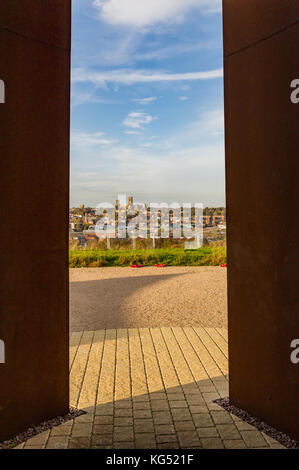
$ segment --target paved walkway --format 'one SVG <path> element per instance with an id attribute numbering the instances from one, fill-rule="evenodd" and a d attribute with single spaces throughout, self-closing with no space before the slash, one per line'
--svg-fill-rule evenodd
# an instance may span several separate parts
<path id="1" fill-rule="evenodd" d="M 182 448 L 275 448 L 282 447 L 276 442 L 221 408 L 213 401 L 219 397 L 224 397 L 228 395 L 227 331 L 219 328 L 163 328 L 117 329 L 77 332 L 71 334 L 70 364 L 71 404 L 85 410 L 86 414 L 26 441 L 25 448 L 134 448 L 138 449 L 145 448 L 173 449 Z"/>

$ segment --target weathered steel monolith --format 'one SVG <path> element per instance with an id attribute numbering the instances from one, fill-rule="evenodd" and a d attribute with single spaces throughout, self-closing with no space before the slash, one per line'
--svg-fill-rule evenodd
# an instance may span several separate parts
<path id="1" fill-rule="evenodd" d="M 231 402 L 299 440 L 299 364 L 291 359 L 291 342 L 299 336 L 298 273 L 298 238 L 299 108 L 299 80 L 299 0 L 224 0 L 224 54 L 225 88 L 226 162 L 227 207 L 228 219 L 228 278 L 230 398 Z"/>
<path id="2" fill-rule="evenodd" d="M 0 0 L 0 78 L 5 98 L 0 104 L 0 212 L 1 216 L 0 245 L 0 339 L 5 348 L 5 363 L 0 363 L 0 441 L 10 438 L 31 425 L 67 412 L 69 399 L 68 360 L 68 215 L 69 193 L 69 149 L 70 43 L 71 2 L 67 0 Z"/>

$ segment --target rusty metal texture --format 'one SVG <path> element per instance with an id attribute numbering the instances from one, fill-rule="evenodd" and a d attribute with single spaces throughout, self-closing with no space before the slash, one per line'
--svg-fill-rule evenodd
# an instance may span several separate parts
<path id="1" fill-rule="evenodd" d="M 226 174 L 228 229 L 228 282 L 230 397 L 233 404 L 246 410 L 269 424 L 299 440 L 299 365 L 291 361 L 291 341 L 299 337 L 298 265 L 298 200 L 299 105 L 291 101 L 291 82 L 299 77 L 299 0 L 283 2 L 276 0 L 224 0 L 224 50 L 226 153 Z"/>
<path id="2" fill-rule="evenodd" d="M 69 344 L 68 335 L 68 219 L 69 189 L 69 146 L 70 46 L 71 2 L 67 0 L 1 0 L 0 7 L 0 77 L 5 86 L 5 103 L 0 105 L 0 209 L 1 219 L 0 242 L 0 339 L 5 343 L 5 363 L 0 365 L 0 441 L 11 437 L 31 425 L 67 412 L 69 400 L 68 365 Z"/>

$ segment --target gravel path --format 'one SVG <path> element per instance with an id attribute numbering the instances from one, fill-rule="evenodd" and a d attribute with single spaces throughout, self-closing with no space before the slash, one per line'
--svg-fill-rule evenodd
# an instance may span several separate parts
<path id="1" fill-rule="evenodd" d="M 70 269 L 70 327 L 71 331 L 91 330 L 95 329 L 181 326 L 227 327 L 226 274 L 226 269 L 218 267 L 171 267 L 163 268 L 147 267 L 139 269 L 135 269 L 128 267 L 106 267 L 102 268 L 82 268 Z"/>

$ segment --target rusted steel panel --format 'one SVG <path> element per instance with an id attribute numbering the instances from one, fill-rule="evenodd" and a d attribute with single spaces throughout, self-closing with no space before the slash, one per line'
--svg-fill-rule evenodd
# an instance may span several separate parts
<path id="1" fill-rule="evenodd" d="M 22 1 L 2 0 L 0 4 L 0 78 L 5 86 L 5 103 L 0 105 L 0 212 L 2 220 L 0 234 L 0 339 L 5 343 L 5 363 L 0 365 L 0 440 L 10 438 L 30 425 L 67 412 L 69 397 L 68 370 L 68 215 L 69 193 L 69 107 L 70 45 L 70 0 L 26 0 Z"/>
<path id="2" fill-rule="evenodd" d="M 287 28 L 292 24 L 299 20 L 299 5 L 298 0 L 224 0 L 223 14 L 225 30 L 225 36 L 224 47 L 226 55 L 235 51 L 245 48 L 274 34 Z"/>
<path id="3" fill-rule="evenodd" d="M 299 337 L 298 268 L 298 200 L 299 105 L 291 102 L 291 84 L 294 79 L 299 79 L 299 55 L 298 50 L 299 28 L 299 1 L 256 1 L 224 0 L 224 38 L 226 155 L 227 214 L 228 220 L 228 288 L 229 332 L 230 399 L 235 404 L 299 440 L 299 365 L 291 361 L 291 341 Z"/>

